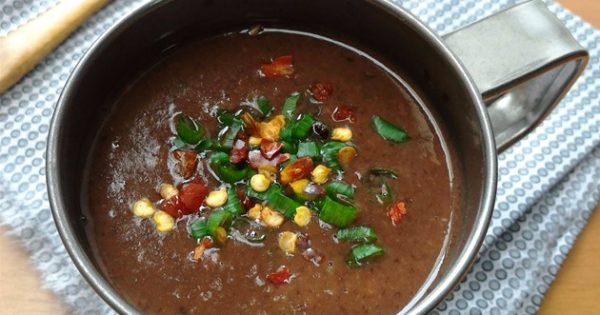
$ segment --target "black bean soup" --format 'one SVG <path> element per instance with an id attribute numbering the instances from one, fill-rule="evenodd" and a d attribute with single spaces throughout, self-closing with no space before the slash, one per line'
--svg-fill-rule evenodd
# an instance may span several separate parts
<path id="1" fill-rule="evenodd" d="M 139 310 L 152 314 L 393 314 L 403 309 L 434 270 L 448 238 L 451 215 L 461 200 L 460 181 L 452 171 L 451 157 L 439 129 L 405 84 L 360 50 L 324 38 L 298 32 L 253 29 L 188 44 L 164 59 L 124 92 L 99 137 L 89 166 L 86 205 L 90 213 L 89 231 L 102 269 L 115 288 Z"/>

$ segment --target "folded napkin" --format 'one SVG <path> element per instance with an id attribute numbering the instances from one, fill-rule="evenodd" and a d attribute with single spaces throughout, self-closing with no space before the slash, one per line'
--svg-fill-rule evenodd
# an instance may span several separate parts
<path id="1" fill-rule="evenodd" d="M 535 313 L 567 254 L 600 198 L 600 185 L 596 182 L 600 175 L 600 33 L 584 22 L 558 5 L 548 1 L 549 7 L 568 27 L 580 43 L 590 51 L 591 59 L 586 71 L 552 114 L 532 133 L 499 156 L 499 185 L 493 219 L 477 262 L 463 281 L 433 313 L 450 314 L 516 314 Z M 32 263 L 40 272 L 44 285 L 54 291 L 75 313 L 88 314 L 114 313 L 85 282 L 70 260 L 57 233 L 49 208 L 44 169 L 47 132 L 55 104 L 70 72 L 92 42 L 116 21 L 148 0 L 121 0 L 113 2 L 93 17 L 19 83 L 0 97 L 0 223 L 9 226 L 12 234 L 19 239 L 30 254 Z M 520 2 L 508 0 L 401 0 L 395 2 L 411 11 L 438 33 L 443 34 Z M 42 12 L 57 1 L 0 0 L 0 34 L 4 34 Z"/>

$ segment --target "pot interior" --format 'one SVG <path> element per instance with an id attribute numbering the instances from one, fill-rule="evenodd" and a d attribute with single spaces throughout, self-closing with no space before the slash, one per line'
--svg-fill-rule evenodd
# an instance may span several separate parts
<path id="1" fill-rule="evenodd" d="M 76 246 L 66 245 L 72 255 L 79 255 L 78 266 L 93 285 L 100 287 L 101 295 L 120 311 L 133 310 L 106 283 L 95 259 L 93 245 L 86 232 L 85 170 L 94 141 L 110 113 L 117 97 L 138 77 L 163 57 L 189 41 L 248 27 L 256 23 L 277 28 L 294 29 L 337 38 L 348 38 L 373 51 L 375 55 L 389 61 L 391 69 L 403 78 L 428 107 L 437 123 L 445 128 L 446 141 L 453 149 L 456 159 L 454 172 L 461 175 L 463 191 L 462 207 L 454 215 L 451 240 L 440 271 L 432 280 L 431 285 L 449 280 L 453 286 L 477 250 L 471 247 L 480 243 L 480 239 L 475 239 L 473 234 L 487 226 L 494 180 L 493 167 L 494 163 L 490 158 L 491 141 L 480 101 L 456 63 L 452 61 L 437 39 L 424 31 L 414 19 L 377 1 L 356 1 L 332 0 L 328 1 L 206 0 L 153 2 L 119 24 L 95 44 L 71 77 L 61 98 L 53 124 L 48 173 L 50 185 L 57 188 L 51 190 L 53 210 L 62 214 L 57 219 L 64 218 L 62 235 L 73 240 Z M 433 307 L 444 296 L 435 291 L 422 306 L 428 308 Z M 430 286 L 424 290 L 425 295 L 432 290 Z M 460 264 L 463 270 L 452 269 Z"/>

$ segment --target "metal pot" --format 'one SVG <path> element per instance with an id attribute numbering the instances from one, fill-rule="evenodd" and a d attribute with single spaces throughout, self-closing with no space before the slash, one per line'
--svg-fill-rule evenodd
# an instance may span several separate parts
<path id="1" fill-rule="evenodd" d="M 534 127 L 553 108 L 579 75 L 587 63 L 588 54 L 539 0 L 524 3 L 443 37 L 436 34 L 408 12 L 384 0 L 301 0 L 167 0 L 149 2 L 117 23 L 92 46 L 79 63 L 66 84 L 55 111 L 49 136 L 47 156 L 47 174 L 50 202 L 59 233 L 68 251 L 79 270 L 100 295 L 117 311 L 123 313 L 137 313 L 136 309 L 121 297 L 100 271 L 93 257 L 93 247 L 84 230 L 85 205 L 82 201 L 86 163 L 89 158 L 90 146 L 111 109 L 115 99 L 132 80 L 159 58 L 189 40 L 257 23 L 303 30 L 316 33 L 341 34 L 363 44 L 393 61 L 404 79 L 425 99 L 430 111 L 450 130 L 449 140 L 456 150 L 464 183 L 464 203 L 454 228 L 454 238 L 446 252 L 442 269 L 402 312 L 421 313 L 434 309 L 461 279 L 476 257 L 491 218 L 496 186 L 496 149 L 504 149 Z"/>

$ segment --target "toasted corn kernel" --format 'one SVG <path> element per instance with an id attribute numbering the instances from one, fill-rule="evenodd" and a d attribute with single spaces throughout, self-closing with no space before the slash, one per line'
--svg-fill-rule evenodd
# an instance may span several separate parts
<path id="1" fill-rule="evenodd" d="M 263 207 L 262 211 L 261 212 L 261 218 L 264 223 L 268 226 L 273 228 L 277 228 L 278 227 L 284 222 L 284 218 L 280 213 L 275 211 L 268 207 Z"/>
<path id="2" fill-rule="evenodd" d="M 160 186 L 159 192 L 161 196 L 164 200 L 168 200 L 173 197 L 177 196 L 179 192 L 172 184 L 164 183 Z"/>
<path id="3" fill-rule="evenodd" d="M 332 132 L 331 139 L 339 141 L 344 142 L 350 141 L 352 138 L 352 132 L 350 128 L 344 127 L 340 127 L 338 128 L 334 128 Z"/>
<path id="4" fill-rule="evenodd" d="M 210 192 L 207 197 L 205 201 L 206 205 L 212 208 L 215 208 L 223 206 L 226 203 L 227 199 L 227 193 L 225 188 L 221 188 L 221 189 L 214 191 Z"/>
<path id="5" fill-rule="evenodd" d="M 262 174 L 256 174 L 251 177 L 250 181 L 250 185 L 253 190 L 258 192 L 262 192 L 266 191 L 269 187 L 271 180 L 264 175 Z"/>
<path id="6" fill-rule="evenodd" d="M 155 207 L 153 203 L 147 198 L 142 198 L 134 203 L 132 207 L 132 211 L 135 216 L 142 218 L 148 218 L 152 217 L 155 212 Z"/>
<path id="7" fill-rule="evenodd" d="M 262 140 L 262 138 L 258 137 L 250 136 L 249 139 L 249 144 L 252 146 L 259 146 Z"/>
<path id="8" fill-rule="evenodd" d="M 303 227 L 307 225 L 310 221 L 311 217 L 311 212 L 309 208 L 305 206 L 300 206 L 296 208 L 296 213 L 294 217 L 294 221 L 298 226 Z"/>
<path id="9" fill-rule="evenodd" d="M 215 236 L 216 242 L 222 245 L 223 243 L 224 245 L 227 239 L 227 231 L 222 227 L 217 227 L 217 228 L 215 231 Z"/>
<path id="10" fill-rule="evenodd" d="M 277 178 L 277 170 L 275 166 L 266 164 L 258 167 L 258 173 L 261 174 L 265 175 L 266 177 L 272 181 L 275 181 Z"/>
<path id="11" fill-rule="evenodd" d="M 262 138 L 272 141 L 275 141 L 279 139 L 279 134 L 281 129 L 285 124 L 285 117 L 282 115 L 277 115 L 268 122 L 261 122 L 259 125 L 259 133 Z"/>
<path id="12" fill-rule="evenodd" d="M 261 212 L 263 208 L 262 205 L 257 203 L 253 207 L 248 210 L 247 214 L 250 219 L 256 220 L 260 220 L 261 216 Z"/>
<path id="13" fill-rule="evenodd" d="M 166 233 L 172 231 L 175 225 L 175 221 L 173 217 L 172 217 L 167 213 L 161 210 L 154 212 L 153 219 L 156 228 L 159 232 Z"/>
<path id="14" fill-rule="evenodd" d="M 296 195 L 302 195 L 306 186 L 309 184 L 309 180 L 305 179 L 301 179 L 290 183 L 290 185 Z"/>
<path id="15" fill-rule="evenodd" d="M 322 184 L 326 182 L 332 170 L 324 165 L 320 164 L 321 165 L 316 166 L 311 173 L 313 181 L 318 184 Z"/>
<path id="16" fill-rule="evenodd" d="M 346 146 L 346 147 L 341 148 L 338 152 L 337 156 L 340 163 L 344 168 L 348 167 L 353 159 L 358 155 L 357 151 L 354 147 L 350 146 Z"/>
<path id="17" fill-rule="evenodd" d="M 295 253 L 296 249 L 296 242 L 298 237 L 295 233 L 288 231 L 286 231 L 279 234 L 278 243 L 279 247 L 287 254 L 291 254 Z"/>

